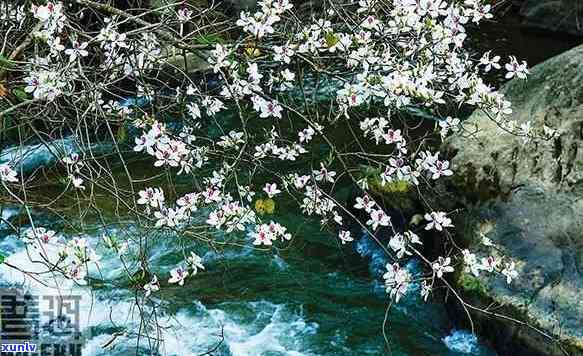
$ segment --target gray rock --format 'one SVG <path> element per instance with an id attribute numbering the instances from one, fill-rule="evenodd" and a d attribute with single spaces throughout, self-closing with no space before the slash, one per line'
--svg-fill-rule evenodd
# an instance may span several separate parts
<path id="1" fill-rule="evenodd" d="M 525 19 L 528 24 L 538 27 L 555 31 L 562 31 L 576 34 L 583 35 L 583 1 L 579 0 L 525 0 L 521 6 L 520 13 Z"/>
<path id="2" fill-rule="evenodd" d="M 583 356 L 583 85 L 583 45 L 551 59 L 533 68 L 528 81 L 514 80 L 506 84 L 502 90 L 513 104 L 513 117 L 519 124 L 530 120 L 534 126 L 544 124 L 558 129 L 558 135 L 555 139 L 524 144 L 521 138 L 500 131 L 495 124 L 480 112 L 474 113 L 465 124 L 477 127 L 478 133 L 470 136 L 458 135 L 447 142 L 446 148 L 456 156 L 451 160 L 456 172 L 457 185 L 463 193 L 461 199 L 468 209 L 459 222 L 465 232 L 465 242 L 473 249 L 479 250 L 478 226 L 488 220 L 494 227 L 488 235 L 506 255 L 516 260 L 521 278 L 509 286 L 499 277 L 478 277 L 482 296 L 476 300 L 485 304 L 494 302 L 515 317 L 538 328 L 550 338 L 528 327 L 518 327 L 509 322 L 502 326 L 510 334 L 513 342 L 519 343 L 532 354 L 555 355 L 571 354 Z M 480 317 L 480 323 L 488 325 L 489 318 Z M 467 289 L 463 283 L 458 283 L 461 289 Z M 551 338 L 560 342 L 551 343 Z"/>
<path id="3" fill-rule="evenodd" d="M 535 183 L 550 191 L 570 192 L 583 196 L 583 105 L 583 46 L 579 46 L 534 67 L 528 80 L 512 80 L 501 89 L 511 101 L 514 112 L 512 116 L 519 124 L 529 121 L 535 126 L 545 124 L 558 130 L 558 137 L 549 141 L 540 141 L 526 145 L 521 138 L 498 130 L 497 125 L 480 112 L 476 112 L 466 121 L 465 126 L 472 129 L 475 124 L 480 130 L 468 137 L 458 136 L 449 141 L 448 148 L 458 152 L 454 161 L 462 176 L 474 175 L 477 182 L 488 180 L 505 194 L 518 186 L 530 183 Z"/>

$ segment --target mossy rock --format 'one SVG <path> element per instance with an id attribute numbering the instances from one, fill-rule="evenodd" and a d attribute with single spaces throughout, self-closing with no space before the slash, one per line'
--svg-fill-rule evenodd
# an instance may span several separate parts
<path id="1" fill-rule="evenodd" d="M 467 273 L 461 272 L 458 277 L 456 284 L 466 293 L 472 294 L 481 298 L 487 297 L 487 290 L 485 285 L 477 278 Z"/>

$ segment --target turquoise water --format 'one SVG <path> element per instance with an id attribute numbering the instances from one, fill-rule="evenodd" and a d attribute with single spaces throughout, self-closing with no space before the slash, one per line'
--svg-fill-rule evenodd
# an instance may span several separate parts
<path id="1" fill-rule="evenodd" d="M 320 229 L 320 224 L 297 214 L 297 209 L 287 210 L 291 203 L 279 200 L 273 219 L 287 227 L 295 237 L 285 249 L 259 250 L 252 248 L 251 239 L 244 233 L 234 237 L 217 235 L 212 237 L 216 244 L 210 245 L 168 232 L 153 232 L 142 226 L 130 216 L 114 212 L 117 207 L 107 192 L 97 190 L 95 200 L 101 210 L 98 216 L 91 211 L 80 221 L 74 196 L 63 196 L 53 208 L 64 215 L 65 222 L 49 211 L 33 211 L 35 224 L 61 232 L 65 241 L 77 236 L 72 231 L 83 231 L 83 235 L 102 257 L 100 268 L 91 270 L 89 285 L 79 287 L 52 274 L 42 276 L 47 286 L 28 279 L 4 265 L 0 265 L 0 287 L 19 286 L 37 295 L 76 295 L 81 297 L 80 327 L 84 337 L 83 355 L 162 355 L 185 356 L 205 354 L 232 356 L 369 355 L 490 355 L 494 353 L 467 332 L 452 329 L 441 300 L 424 304 L 417 290 L 411 290 L 409 297 L 392 306 L 386 323 L 385 318 L 389 301 L 382 284 L 382 275 L 387 262 L 381 249 L 364 236 L 350 245 L 340 246 L 336 237 Z M 116 254 L 103 248 L 100 237 L 105 233 L 135 242 L 128 247 L 137 250 L 137 244 L 147 236 L 149 265 L 162 282 L 162 290 L 154 294 L 153 302 L 135 307 L 143 294 L 132 287 L 126 272 L 135 273 L 140 270 L 140 262 L 125 258 L 124 265 Z M 30 173 L 42 165 L 51 166 L 57 160 L 54 151 L 61 157 L 77 149 L 70 138 L 55 141 L 51 152 L 45 145 L 6 148 L 0 154 L 0 163 L 25 158 L 19 170 Z M 7 262 L 33 271 L 43 267 L 30 262 L 23 244 L 5 227 L 0 227 L 0 249 L 8 254 Z M 184 288 L 166 283 L 170 271 L 183 261 L 191 250 L 202 256 L 206 270 L 186 280 Z M 48 200 L 59 195 L 64 187 L 57 180 L 36 186 L 28 195 Z M 151 164 L 130 155 L 125 159 L 135 180 L 153 175 Z M 171 188 L 163 176 L 146 184 L 184 192 L 192 191 L 192 182 L 183 178 Z M 16 207 L 4 205 L 1 210 L 4 219 L 14 221 L 22 213 Z M 120 187 L 127 187 L 124 170 L 114 160 L 113 174 Z M 42 335 L 59 340 L 48 327 L 54 320 L 46 316 L 41 321 Z M 141 317 L 158 322 L 159 329 L 141 328 Z M 112 150 L 106 143 L 91 145 L 93 151 L 105 154 Z M 414 273 L 420 273 L 419 265 L 413 259 L 407 266 Z"/>
<path id="2" fill-rule="evenodd" d="M 140 349 L 136 350 L 139 314 L 135 306 L 135 291 L 128 285 L 123 266 L 117 256 L 102 249 L 97 252 L 103 254 L 100 271 L 93 270 L 91 275 L 97 277 L 87 286 L 67 286 L 66 281 L 48 278 L 51 285 L 59 285 L 60 293 L 81 295 L 81 328 L 86 339 L 82 355 L 199 355 L 213 348 L 213 355 L 381 355 L 391 353 L 395 355 L 487 355 L 494 354 L 467 333 L 451 330 L 441 302 L 425 304 L 419 300 L 417 291 L 412 291 L 411 296 L 392 308 L 386 327 L 389 346 L 385 342 L 382 327 L 388 301 L 380 280 L 385 261 L 382 253 L 372 241 L 362 238 L 349 247 L 338 246 L 334 237 L 318 229 L 319 224 L 291 214 L 281 213 L 275 218 L 296 228 L 297 233 L 289 249 L 262 251 L 247 247 L 230 246 L 214 250 L 197 243 L 188 243 L 172 234 L 162 234 L 151 239 L 150 261 L 160 279 L 165 279 L 171 269 L 184 258 L 178 244 L 201 255 L 206 270 L 187 280 L 184 287 L 166 285 L 155 300 L 158 322 L 165 327 L 161 335 L 164 340 L 158 346 L 141 336 Z M 7 262 L 32 270 L 36 268 L 27 258 L 22 243 L 6 230 L 0 230 L 0 249 L 11 252 Z M 57 290 L 23 279 L 22 275 L 0 265 L 0 281 L 3 286 L 19 285 L 37 294 L 58 294 Z M 114 225 L 96 226 L 93 234 L 84 236 L 92 243 L 97 243 L 102 233 L 121 235 L 131 239 L 146 233 L 134 224 L 110 222 Z M 59 219 L 37 210 L 37 224 L 59 228 Z M 18 210 L 3 206 L 3 217 L 9 219 L 18 214 Z M 107 349 L 101 348 L 118 332 L 127 333 L 116 338 Z M 414 260 L 407 265 L 413 273 L 420 270 Z M 125 264 L 132 270 L 137 264 L 128 259 Z M 44 319 L 41 324 L 47 324 L 52 320 Z"/>

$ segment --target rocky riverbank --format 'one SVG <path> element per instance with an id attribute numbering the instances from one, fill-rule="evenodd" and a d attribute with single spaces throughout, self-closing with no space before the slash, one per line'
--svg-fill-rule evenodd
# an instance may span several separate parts
<path id="1" fill-rule="evenodd" d="M 447 143 L 446 148 L 454 157 L 452 161 L 457 172 L 456 189 L 461 192 L 459 199 L 466 211 L 458 220 L 458 228 L 463 226 L 463 242 L 475 250 L 481 250 L 479 242 L 484 234 L 497 245 L 500 251 L 516 260 L 521 278 L 509 286 L 501 279 L 482 276 L 476 278 L 461 274 L 456 278 L 457 286 L 466 298 L 493 313 L 506 314 L 530 326 L 478 312 L 472 314 L 480 332 L 489 337 L 502 355 L 583 355 L 583 85 L 583 45 L 534 67 L 528 81 L 512 80 L 502 90 L 513 104 L 514 118 L 521 124 L 531 120 L 533 125 L 545 124 L 558 129 L 554 139 L 525 144 L 521 138 L 501 131 L 496 124 L 477 111 L 465 123 L 466 127 L 476 127 L 475 134 L 458 135 Z M 452 306 L 458 312 L 460 306 Z"/>

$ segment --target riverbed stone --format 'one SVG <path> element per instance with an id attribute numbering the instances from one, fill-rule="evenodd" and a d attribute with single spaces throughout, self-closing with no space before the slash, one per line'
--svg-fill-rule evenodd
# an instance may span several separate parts
<path id="1" fill-rule="evenodd" d="M 497 340 L 493 340 L 501 354 L 556 355 L 583 355 L 583 84 L 583 45 L 533 67 L 528 80 L 511 80 L 501 89 L 513 104 L 513 118 L 520 124 L 530 121 L 535 126 L 544 124 L 557 129 L 557 135 L 551 140 L 540 140 L 525 144 L 522 138 L 503 132 L 481 112 L 475 112 L 463 125 L 478 129 L 475 134 L 459 134 L 446 142 L 445 149 L 453 155 L 452 163 L 456 172 L 455 187 L 459 192 L 459 201 L 466 208 L 457 221 L 459 230 L 464 231 L 463 242 L 482 254 L 497 253 L 479 244 L 484 233 L 497 245 L 504 254 L 513 258 L 517 263 L 520 278 L 508 285 L 502 276 L 480 276 L 475 280 L 479 288 L 467 289 L 468 283 L 458 283 L 459 288 L 473 301 L 484 306 L 492 303 L 515 318 L 528 323 L 529 327 L 506 320 L 502 322 L 491 316 L 475 313 L 479 326 L 488 333 L 493 333 L 492 326 L 496 326 Z M 486 230 L 479 228 L 487 223 L 492 227 Z M 468 276 L 458 275 L 458 282 Z"/>

